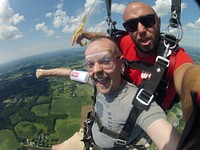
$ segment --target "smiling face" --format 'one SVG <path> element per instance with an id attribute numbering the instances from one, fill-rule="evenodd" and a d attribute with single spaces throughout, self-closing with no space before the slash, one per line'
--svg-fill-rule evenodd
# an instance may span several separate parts
<path id="1" fill-rule="evenodd" d="M 129 21 L 133 19 L 139 20 L 135 31 L 129 32 L 129 34 L 136 45 L 140 51 L 141 52 L 145 54 L 151 53 L 152 52 L 156 50 L 156 46 L 157 46 L 160 33 L 160 18 L 158 17 L 157 16 L 154 11 L 151 7 L 143 3 L 137 2 L 133 2 L 129 4 L 128 4 L 125 10 L 123 15 L 124 21 L 125 22 Z M 144 17 L 147 16 L 151 15 L 154 14 L 155 16 L 155 24 L 151 23 L 152 19 L 150 18 Z M 130 26 L 132 25 L 130 24 L 129 24 Z"/>
<path id="2" fill-rule="evenodd" d="M 88 70 L 89 74 L 89 76 L 93 79 L 94 83 L 99 91 L 103 94 L 107 94 L 115 90 L 120 86 L 121 82 L 121 73 L 122 63 L 123 62 L 119 61 L 121 54 L 118 49 L 115 43 L 109 39 L 107 38 L 100 38 L 91 42 L 87 48 L 85 52 L 85 56 L 86 66 Z"/>

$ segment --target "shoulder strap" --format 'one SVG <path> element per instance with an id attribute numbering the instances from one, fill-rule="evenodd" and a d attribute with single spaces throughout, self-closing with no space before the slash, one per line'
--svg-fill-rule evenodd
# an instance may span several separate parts
<path id="1" fill-rule="evenodd" d="M 128 35 L 128 32 L 127 32 L 123 30 L 121 30 L 114 28 L 111 33 L 110 35 L 112 39 L 116 40 L 118 38 L 122 36 Z"/>
<path id="2" fill-rule="evenodd" d="M 152 73 L 150 79 L 151 80 L 145 81 L 145 84 L 138 89 L 137 93 L 134 98 L 133 103 L 133 107 L 125 124 L 122 132 L 122 136 L 126 134 L 124 133 L 128 133 L 130 134 L 132 130 L 133 130 L 137 119 L 143 110 L 147 110 L 152 102 L 154 97 L 154 93 L 156 90 L 163 75 L 165 71 L 168 66 L 169 61 L 166 59 L 160 56 L 158 56 L 156 60 L 156 64 L 153 67 Z"/>
<path id="3" fill-rule="evenodd" d="M 152 72 L 152 71 L 154 67 L 154 65 L 152 65 L 152 64 L 140 61 L 138 61 L 128 60 L 124 58 L 124 61 L 123 59 L 126 68 L 131 68 L 141 70 L 147 72 Z"/>
<path id="4" fill-rule="evenodd" d="M 148 85 L 145 85 L 145 89 L 146 91 L 148 90 L 151 96 L 152 95 L 153 95 L 157 88 L 159 88 L 158 85 L 160 86 L 162 84 L 159 84 L 161 80 L 165 79 L 166 81 L 166 78 L 169 84 L 165 94 L 164 90 L 163 92 L 166 96 L 160 104 L 162 107 L 162 108 L 166 109 L 170 108 L 171 105 L 174 97 L 175 97 L 176 93 L 173 80 L 173 72 L 175 64 L 175 58 L 176 54 L 179 49 L 178 45 L 174 48 L 170 51 L 172 51 L 171 55 L 167 56 L 168 50 L 169 49 L 164 46 L 169 44 L 169 47 L 173 47 L 171 46 L 176 45 L 176 37 L 175 37 L 172 35 L 167 35 L 169 34 L 164 35 L 161 33 L 159 44 L 157 48 L 158 49 L 157 54 L 156 63 L 153 65 L 147 63 L 136 61 L 130 61 L 125 59 L 124 61 L 125 63 L 125 67 L 128 68 L 132 68 L 140 70 L 151 73 L 151 77 L 147 83 L 143 83 Z M 160 69 L 161 71 L 161 72 L 159 71 Z M 166 74 L 167 72 L 167 76 Z"/>
<path id="5" fill-rule="evenodd" d="M 148 109 L 150 105 L 154 98 L 154 94 L 159 85 L 159 84 L 165 73 L 169 65 L 169 60 L 162 56 L 166 54 L 166 50 L 167 49 L 163 50 L 164 47 L 159 47 L 160 51 L 160 55 L 158 55 L 156 59 L 156 63 L 152 66 L 145 66 L 144 64 L 140 65 L 137 64 L 141 64 L 133 61 L 129 62 L 126 61 L 127 64 L 125 65 L 127 66 L 135 68 L 142 68 L 142 70 L 145 70 L 151 72 L 151 76 L 150 79 L 145 81 L 145 84 L 139 88 L 137 93 L 133 101 L 133 107 L 132 109 L 121 133 L 122 137 L 128 133 L 132 133 L 129 131 L 133 131 L 137 119 L 143 110 Z M 173 42 L 173 40 L 169 40 L 167 41 Z M 149 67 L 151 69 L 146 69 Z M 143 79 L 142 84 L 144 81 Z"/>

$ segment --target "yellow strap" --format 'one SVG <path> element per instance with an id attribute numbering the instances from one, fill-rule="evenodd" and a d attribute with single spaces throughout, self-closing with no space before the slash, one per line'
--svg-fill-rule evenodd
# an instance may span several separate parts
<path id="1" fill-rule="evenodd" d="M 86 22 L 87 18 L 93 7 L 96 2 L 96 0 L 95 0 L 92 6 L 89 11 L 86 15 L 84 15 L 81 25 L 80 25 L 75 33 L 72 38 L 72 40 L 73 42 L 77 34 L 83 30 L 84 25 Z M 85 41 L 83 42 L 81 42 L 80 45 L 83 46 L 87 45 L 87 42 Z"/>

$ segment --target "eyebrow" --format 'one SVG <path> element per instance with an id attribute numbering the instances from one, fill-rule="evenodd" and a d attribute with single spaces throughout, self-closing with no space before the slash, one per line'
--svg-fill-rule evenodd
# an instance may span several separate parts
<path id="1" fill-rule="evenodd" d="M 96 56 L 104 54 L 109 54 L 107 53 L 111 51 L 110 50 L 107 50 L 99 52 L 86 55 L 85 58 L 86 59 Z"/>

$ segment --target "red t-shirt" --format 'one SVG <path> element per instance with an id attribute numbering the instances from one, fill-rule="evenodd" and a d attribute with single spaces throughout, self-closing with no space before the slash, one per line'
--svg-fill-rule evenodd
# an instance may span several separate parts
<path id="1" fill-rule="evenodd" d="M 154 65 L 156 57 L 156 53 L 153 54 L 149 56 L 144 58 L 145 57 L 139 57 L 137 54 L 137 48 L 135 44 L 132 41 L 131 36 L 130 38 L 129 34 L 118 39 L 120 41 L 116 41 L 118 42 L 118 45 L 123 54 L 124 57 L 129 60 L 134 60 L 138 61 L 147 62 Z M 143 71 L 132 69 L 132 68 L 128 70 L 125 70 L 125 74 L 128 80 L 137 85 L 139 85 L 143 79 L 147 77 L 148 79 L 148 73 L 141 72 Z M 175 65 L 172 73 L 182 64 L 188 62 L 193 63 L 193 62 L 190 56 L 181 48 L 177 53 L 175 57 Z"/>

